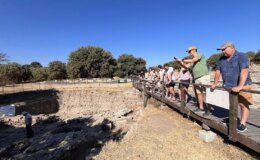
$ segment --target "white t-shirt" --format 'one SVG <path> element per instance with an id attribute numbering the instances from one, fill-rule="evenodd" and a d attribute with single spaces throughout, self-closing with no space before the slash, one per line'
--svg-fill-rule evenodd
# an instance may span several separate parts
<path id="1" fill-rule="evenodd" d="M 149 75 L 149 73 L 147 72 L 145 72 L 145 79 L 148 79 Z"/>
<path id="2" fill-rule="evenodd" d="M 160 69 L 159 73 L 160 81 L 163 81 L 164 77 L 165 70 L 164 69 Z"/>
<path id="3" fill-rule="evenodd" d="M 172 80 L 176 79 L 174 77 L 173 71 L 174 73 L 174 68 L 173 67 L 169 67 L 167 73 L 167 77 L 169 81 L 170 77 L 170 74 L 172 74 Z"/>

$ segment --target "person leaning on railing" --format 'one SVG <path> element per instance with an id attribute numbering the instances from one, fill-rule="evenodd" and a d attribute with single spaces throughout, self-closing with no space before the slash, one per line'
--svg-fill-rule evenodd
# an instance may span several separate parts
<path id="1" fill-rule="evenodd" d="M 190 67 L 189 63 L 183 62 L 182 61 L 180 62 L 182 67 L 181 68 L 179 74 L 179 81 L 181 82 L 185 82 L 182 84 L 183 83 L 179 83 L 179 95 L 181 95 L 181 87 L 183 87 L 185 96 L 184 95 L 185 99 L 185 102 L 188 102 L 188 90 L 190 81 L 191 75 L 189 68 Z"/>
<path id="2" fill-rule="evenodd" d="M 193 58 L 189 59 L 183 59 L 183 60 L 176 58 L 177 62 L 178 60 L 182 66 L 183 66 L 181 62 L 188 63 L 193 63 L 191 67 L 194 79 L 196 84 L 210 84 L 210 76 L 209 74 L 207 65 L 206 60 L 203 54 L 197 52 L 197 47 L 193 46 L 190 46 L 187 51 Z M 195 108 L 194 112 L 199 113 L 205 113 L 203 105 L 203 102 L 205 95 L 206 88 L 203 86 L 195 86 L 196 91 L 198 99 L 199 104 L 199 108 Z M 207 113 L 205 114 L 209 114 L 209 110 L 207 106 Z"/>
<path id="3" fill-rule="evenodd" d="M 174 69 L 173 67 L 169 67 L 169 65 L 168 64 L 164 64 L 164 69 L 166 73 L 165 76 L 167 80 L 165 86 L 166 84 L 166 98 L 170 99 L 170 100 L 174 101 L 176 100 L 175 95 L 175 93 L 174 89 L 175 85 L 174 79 L 175 81 L 174 73 Z"/>
<path id="4" fill-rule="evenodd" d="M 148 79 L 149 75 L 149 71 L 146 69 L 145 68 L 144 79 Z"/>
<path id="5" fill-rule="evenodd" d="M 253 98 L 251 93 L 245 92 L 240 92 L 241 89 L 245 89 L 248 90 L 252 89 L 252 82 L 250 76 L 249 69 L 248 71 L 249 65 L 249 61 L 248 56 L 244 53 L 238 52 L 235 48 L 234 44 L 231 42 L 226 42 L 219 48 L 216 50 L 221 50 L 224 55 L 218 60 L 215 75 L 214 82 L 211 87 L 213 91 L 217 85 L 221 74 L 222 76 L 223 82 L 223 86 L 226 87 L 231 87 L 232 91 L 235 92 L 239 92 L 238 97 L 238 102 L 241 109 L 241 119 L 237 129 L 239 132 L 243 132 L 247 129 L 246 125 L 247 117 L 248 119 L 250 108 L 249 110 L 249 105 L 253 104 Z"/>
<path id="6" fill-rule="evenodd" d="M 158 69 L 159 69 L 157 76 L 157 86 L 160 88 L 164 87 L 163 86 L 164 74 L 165 70 L 163 69 L 162 65 L 158 65 Z"/>

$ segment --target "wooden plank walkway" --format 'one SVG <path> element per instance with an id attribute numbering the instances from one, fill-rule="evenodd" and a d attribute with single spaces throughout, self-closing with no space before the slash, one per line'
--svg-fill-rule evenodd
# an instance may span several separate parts
<path id="1" fill-rule="evenodd" d="M 189 116 L 209 126 L 209 127 L 214 129 L 228 136 L 229 134 L 229 110 L 215 106 L 211 106 L 214 110 L 212 111 L 212 115 L 206 117 L 201 114 L 194 113 L 193 111 L 195 108 L 196 104 L 195 102 L 187 103 L 185 107 L 182 107 L 181 102 L 179 101 L 172 101 L 162 96 L 161 94 L 153 92 L 150 90 L 145 92 L 147 93 L 146 94 L 166 104 L 170 107 L 176 109 L 180 112 Z M 247 122 L 247 131 L 246 131 L 242 133 L 237 132 L 237 141 L 242 144 L 254 150 L 259 153 L 260 153 L 260 109 L 258 108 L 251 108 L 250 113 L 250 115 Z M 143 89 L 142 85 L 138 84 L 133 86 L 135 87 L 141 91 L 143 91 Z M 240 109 L 238 109 L 238 120 L 240 116 Z"/>

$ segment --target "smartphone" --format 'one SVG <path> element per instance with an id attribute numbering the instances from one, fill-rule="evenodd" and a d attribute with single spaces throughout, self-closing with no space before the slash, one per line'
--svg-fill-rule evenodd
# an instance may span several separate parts
<path id="1" fill-rule="evenodd" d="M 175 60 L 178 60 L 176 59 L 178 58 L 174 57 Z"/>

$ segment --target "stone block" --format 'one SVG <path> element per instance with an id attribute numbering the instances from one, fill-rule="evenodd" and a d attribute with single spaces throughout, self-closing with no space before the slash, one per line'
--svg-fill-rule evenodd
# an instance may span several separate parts
<path id="1" fill-rule="evenodd" d="M 205 142 L 211 142 L 216 138 L 216 134 L 214 132 L 210 131 L 200 130 L 199 133 L 200 140 L 201 139 Z"/>

